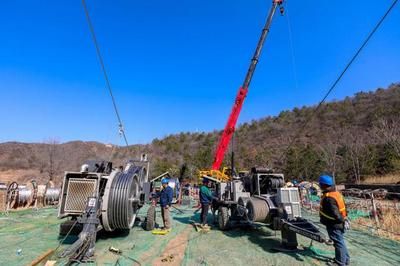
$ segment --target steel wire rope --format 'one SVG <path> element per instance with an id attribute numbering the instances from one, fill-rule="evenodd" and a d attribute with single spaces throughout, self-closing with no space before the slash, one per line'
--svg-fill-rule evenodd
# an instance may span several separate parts
<path id="1" fill-rule="evenodd" d="M 129 146 L 123 125 L 117 106 L 116 100 L 115 100 L 112 89 L 106 69 L 97 39 L 91 19 L 86 5 L 85 0 L 82 0 L 82 6 L 83 6 L 87 21 L 88 25 L 96 51 L 97 55 L 106 83 L 107 88 L 109 92 L 113 105 L 114 110 L 119 124 L 119 131 L 122 136 L 123 136 L 126 146 Z"/>
<path id="2" fill-rule="evenodd" d="M 57 251 L 61 246 L 71 233 L 75 226 L 77 225 L 78 221 L 79 220 L 75 220 L 75 221 L 63 239 L 61 239 L 61 242 L 60 240 L 58 246 L 54 249 L 53 254 L 51 257 L 54 257 L 54 254 L 55 256 Z"/>
<path id="3" fill-rule="evenodd" d="M 297 92 L 299 89 L 298 78 L 296 60 L 294 46 L 294 44 L 292 30 L 289 13 L 288 5 L 288 1 L 286 1 L 285 10 L 285 15 L 287 23 L 288 33 L 289 37 L 289 41 L 291 53 L 292 68 L 293 76 L 295 84 L 296 90 Z"/>
<path id="4" fill-rule="evenodd" d="M 289 143 L 287 147 L 281 155 L 277 161 L 281 163 L 283 158 L 294 144 L 303 132 L 311 120 L 318 112 L 328 97 L 336 87 L 339 82 L 362 51 L 366 46 L 375 33 L 380 27 L 386 18 L 396 5 L 399 0 L 394 0 L 388 9 L 378 22 L 359 48 L 334 82 L 324 96 L 317 106 L 311 114 L 305 121 L 297 132 L 297 133 Z"/>

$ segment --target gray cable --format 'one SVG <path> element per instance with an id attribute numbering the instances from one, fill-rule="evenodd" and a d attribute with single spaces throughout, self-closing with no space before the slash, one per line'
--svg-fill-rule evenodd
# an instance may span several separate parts
<path id="1" fill-rule="evenodd" d="M 106 83 L 113 105 L 115 113 L 117 117 L 119 124 L 119 131 L 122 135 L 124 139 L 126 146 L 129 146 L 128 143 L 125 133 L 123 125 L 117 106 L 112 90 L 112 89 L 108 76 L 102 56 L 100 50 L 99 46 L 94 29 L 93 25 L 90 18 L 88 10 L 86 5 L 85 0 L 82 0 L 82 4 L 84 9 L 87 21 L 91 34 L 96 50 L 97 55 L 99 60 Z"/>
<path id="2" fill-rule="evenodd" d="M 394 1 L 386 12 L 373 29 L 364 41 L 361 46 L 353 56 L 341 73 L 327 92 L 323 98 L 313 112 L 303 124 L 300 129 L 295 136 L 290 142 L 288 146 L 279 158 L 278 161 L 281 162 L 283 158 L 292 146 L 300 136 L 306 128 L 309 123 L 312 119 L 318 112 L 327 98 L 335 88 L 339 82 L 361 52 L 366 46 L 372 37 L 395 6 L 399 0 L 394 0 Z"/>

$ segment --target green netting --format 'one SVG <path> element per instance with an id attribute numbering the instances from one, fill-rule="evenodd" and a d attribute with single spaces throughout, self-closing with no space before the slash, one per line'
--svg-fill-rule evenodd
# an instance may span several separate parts
<path id="1" fill-rule="evenodd" d="M 238 229 L 223 232 L 214 230 L 206 234 L 192 233 L 191 239 L 185 252 L 185 257 L 183 265 L 278 265 L 318 265 L 319 260 L 317 260 L 315 255 L 306 250 L 298 253 L 282 253 L 274 251 L 273 248 L 280 246 L 279 237 L 280 233 L 276 234 L 262 226 L 258 228 Z M 309 241 L 300 241 L 308 247 Z"/>
<path id="2" fill-rule="evenodd" d="M 365 211 L 359 210 L 354 209 L 353 211 L 353 209 L 348 211 L 348 216 L 350 220 L 355 220 L 359 218 L 362 218 L 369 217 L 369 213 Z"/>
<path id="3" fill-rule="evenodd" d="M 311 195 L 308 197 L 310 201 L 315 202 L 319 202 L 320 201 L 320 197 L 317 195 Z"/>
<path id="4" fill-rule="evenodd" d="M 311 240 L 298 236 L 301 251 L 296 253 L 281 253 L 273 250 L 280 245 L 280 232 L 275 232 L 263 226 L 222 231 L 212 228 L 211 232 L 205 234 L 196 232 L 192 227 L 191 222 L 199 219 L 199 213 L 193 214 L 194 209 L 183 209 L 183 215 L 173 209 L 173 229 L 171 233 L 165 236 L 157 236 L 145 231 L 140 227 L 136 227 L 127 234 L 101 234 L 96 244 L 96 262 L 91 265 L 136 265 L 128 257 L 138 260 L 143 265 L 151 265 L 160 260 L 161 254 L 175 254 L 180 247 L 168 245 L 171 240 L 189 230 L 188 240 L 181 249 L 184 254 L 182 265 L 314 265 L 323 265 L 327 259 L 333 257 L 334 253 L 333 247 L 314 242 L 310 247 Z M 0 215 L 0 265 L 26 265 L 47 250 L 58 246 L 58 225 L 60 221 L 56 217 L 57 209 L 42 209 L 38 211 L 30 210 L 11 213 L 8 217 Z M 350 252 L 352 265 L 400 265 L 400 242 L 383 239 L 364 231 L 352 230 L 344 235 Z M 312 221 L 325 233 L 324 227 L 320 225 L 317 213 L 310 214 L 304 211 L 304 216 Z M 112 254 L 108 250 L 111 245 L 122 250 L 125 257 Z M 57 265 L 64 265 L 67 260 L 58 260 Z M 146 211 L 144 207 L 140 212 L 142 218 Z M 161 224 L 159 212 L 157 220 Z M 21 255 L 16 253 L 21 248 Z M 69 245 L 65 244 L 61 249 Z"/>
<path id="5" fill-rule="evenodd" d="M 372 233 L 364 230 L 353 229 L 345 233 L 345 238 L 351 259 L 351 265 L 400 265 L 400 253 L 397 251 L 400 250 L 400 242 L 378 237 Z M 313 222 L 322 232 L 326 232 L 325 228 L 319 221 L 318 212 L 311 213 L 306 211 L 303 212 L 303 216 Z M 318 252 L 322 255 L 324 251 L 329 250 L 333 251 L 333 247 L 322 245 L 318 243 L 314 243 L 315 247 L 321 250 Z"/>
<path id="6" fill-rule="evenodd" d="M 50 247 L 54 247 L 59 243 L 55 233 L 58 232 L 58 226 L 60 222 L 56 217 L 56 209 L 52 208 L 47 208 L 37 211 L 32 209 L 10 212 L 8 216 L 2 215 L 0 219 L 0 260 L 2 265 L 24 265 L 31 261 L 37 256 L 49 249 Z"/>

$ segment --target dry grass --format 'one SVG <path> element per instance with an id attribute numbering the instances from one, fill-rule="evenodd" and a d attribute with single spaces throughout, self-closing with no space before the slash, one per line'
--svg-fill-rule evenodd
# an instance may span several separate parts
<path id="1" fill-rule="evenodd" d="M 400 182 L 400 173 L 396 173 L 394 174 L 390 174 L 382 176 L 371 176 L 366 178 L 361 182 L 364 184 L 394 184 L 398 182 Z"/>
<path id="2" fill-rule="evenodd" d="M 384 231 L 382 230 L 377 231 L 383 235 L 387 234 L 386 235 L 396 240 L 400 240 L 400 215 L 399 210 L 397 210 L 391 209 L 384 212 L 382 221 L 381 222 L 380 227 L 388 231 L 393 232 L 396 234 L 392 234 Z M 379 231 L 381 231 L 383 232 L 379 232 Z"/>
<path id="3" fill-rule="evenodd" d="M 6 196 L 7 192 L 4 190 L 0 190 L 0 212 L 5 211 L 6 209 Z"/>
<path id="4" fill-rule="evenodd" d="M 359 229 L 364 229 L 369 228 L 373 229 L 374 233 L 379 236 L 398 241 L 400 241 L 400 210 L 396 209 L 387 209 L 383 211 L 382 215 L 379 219 L 379 229 L 377 229 L 377 225 L 373 217 L 369 218 L 359 218 L 353 221 L 352 226 Z"/>

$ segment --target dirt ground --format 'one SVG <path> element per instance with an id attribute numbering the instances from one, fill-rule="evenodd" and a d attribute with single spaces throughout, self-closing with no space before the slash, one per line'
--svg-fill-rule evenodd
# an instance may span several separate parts
<path id="1" fill-rule="evenodd" d="M 12 170 L 0 171 L 0 182 L 4 182 L 6 183 L 11 182 L 15 182 L 14 181 L 20 184 L 23 184 L 33 179 L 38 180 L 42 180 L 43 178 L 43 174 L 42 174 L 37 170 L 23 169 L 19 169 L 21 170 Z"/>
<path id="2" fill-rule="evenodd" d="M 199 219 L 199 213 L 194 214 L 194 209 L 182 208 L 183 214 L 172 210 L 173 222 L 173 230 L 166 236 L 154 235 L 137 226 L 129 232 L 123 232 L 111 234 L 99 234 L 96 246 L 96 263 L 87 265 L 138 265 L 135 261 L 139 261 L 141 265 L 267 265 L 325 265 L 328 258 L 334 257 L 333 248 L 319 243 L 312 243 L 309 239 L 298 236 L 300 251 L 296 253 L 289 253 L 275 252 L 274 248 L 280 246 L 280 233 L 272 231 L 264 226 L 220 231 L 214 227 L 207 233 L 198 233 L 191 225 L 192 221 Z M 37 211 L 31 210 L 10 213 L 9 216 L 0 215 L 0 260 L 2 265 L 26 265 L 47 250 L 56 247 L 60 240 L 58 236 L 58 225 L 61 221 L 56 218 L 57 209 L 51 208 Z M 400 242 L 380 238 L 366 231 L 353 230 L 346 234 L 346 239 L 350 252 L 352 265 L 400 265 Z M 116 255 L 108 251 L 110 246 L 121 249 L 123 255 Z M 67 262 L 54 256 L 51 258 L 58 261 L 56 265 L 63 265 Z M 56 253 L 69 246 L 72 241 L 68 240 Z M 146 212 L 146 207 L 139 212 L 139 216 L 143 221 L 143 216 Z M 319 226 L 316 216 L 309 217 Z M 162 219 L 158 218 L 157 222 L 161 223 Z"/>

